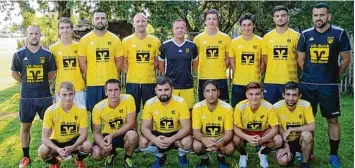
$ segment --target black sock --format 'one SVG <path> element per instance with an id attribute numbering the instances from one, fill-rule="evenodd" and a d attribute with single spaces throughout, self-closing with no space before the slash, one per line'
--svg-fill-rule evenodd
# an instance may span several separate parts
<path id="1" fill-rule="evenodd" d="M 52 157 L 46 160 L 43 160 L 46 162 L 50 164 L 55 164 L 59 161 L 55 158 L 57 157 L 52 156 Z"/>
<path id="2" fill-rule="evenodd" d="M 225 157 L 223 156 L 218 156 L 217 154 L 217 159 L 219 163 L 227 163 L 225 161 Z"/>
<path id="3" fill-rule="evenodd" d="M 240 154 L 243 155 L 247 155 L 247 153 L 245 149 L 246 148 L 241 148 L 240 150 Z"/>
<path id="4" fill-rule="evenodd" d="M 82 160 L 89 156 L 90 153 L 86 153 L 82 151 L 79 151 L 77 155 L 77 158 L 75 158 L 79 161 L 83 161 Z"/>
<path id="5" fill-rule="evenodd" d="M 260 153 L 262 154 L 266 154 L 266 155 L 270 153 L 272 150 L 270 148 L 266 147 L 263 149 L 262 149 Z"/>
<path id="6" fill-rule="evenodd" d="M 330 145 L 330 155 L 338 155 L 338 150 L 340 141 L 338 140 L 333 140 L 329 139 Z"/>
<path id="7" fill-rule="evenodd" d="M 126 154 L 128 153 L 125 153 L 124 160 L 128 159 L 126 158 L 130 158 L 133 157 Z"/>
<path id="8" fill-rule="evenodd" d="M 200 159 L 200 164 L 203 165 L 208 165 L 209 163 L 209 158 L 208 157 L 204 159 Z"/>
<path id="9" fill-rule="evenodd" d="M 25 147 L 27 148 L 22 148 L 23 152 L 23 156 L 26 157 L 30 158 L 29 157 L 29 147 Z"/>

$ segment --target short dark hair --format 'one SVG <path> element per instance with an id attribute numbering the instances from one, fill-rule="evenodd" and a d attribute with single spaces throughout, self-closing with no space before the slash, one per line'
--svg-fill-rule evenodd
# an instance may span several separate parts
<path id="1" fill-rule="evenodd" d="M 238 23 L 239 21 L 239 25 L 241 25 L 244 20 L 251 20 L 254 25 L 255 25 L 255 15 L 254 15 L 250 13 L 246 13 L 244 14 L 240 17 Z"/>
<path id="2" fill-rule="evenodd" d="M 173 26 L 176 22 L 184 22 L 186 26 L 186 21 L 183 19 L 180 18 L 175 20 L 172 22 L 172 28 Z"/>
<path id="3" fill-rule="evenodd" d="M 203 90 L 203 92 L 204 92 L 207 86 L 207 85 L 211 84 L 215 86 L 218 91 L 219 89 L 219 88 L 218 84 L 216 80 L 208 80 L 203 84 L 203 88 L 202 86 Z"/>
<path id="4" fill-rule="evenodd" d="M 205 13 L 204 11 L 203 18 L 204 23 L 206 20 L 207 15 L 210 14 L 215 14 L 217 17 L 218 22 L 220 21 L 219 17 L 220 19 L 220 14 L 217 10 L 213 9 L 209 9 L 211 10 L 207 10 Z"/>
<path id="5" fill-rule="evenodd" d="M 316 9 L 325 8 L 329 11 L 329 7 L 328 4 L 324 3 L 319 3 L 315 5 L 314 4 L 313 9 L 316 8 Z"/>
<path id="6" fill-rule="evenodd" d="M 259 89 L 263 90 L 263 86 L 261 82 L 259 82 L 251 81 L 253 82 L 249 82 L 246 86 L 246 91 L 253 89 Z"/>
<path id="7" fill-rule="evenodd" d="M 119 80 L 115 79 L 112 78 L 112 79 L 107 80 L 105 83 L 105 90 L 107 90 L 107 85 L 110 84 L 118 84 L 118 85 L 121 90 L 121 84 Z"/>
<path id="8" fill-rule="evenodd" d="M 167 83 L 172 87 L 173 86 L 172 83 L 171 79 L 169 79 L 169 78 L 165 76 L 162 76 L 157 78 L 156 86 L 159 85 L 165 85 Z"/>
<path id="9" fill-rule="evenodd" d="M 285 94 L 286 90 L 293 90 L 298 89 L 299 90 L 299 94 L 300 92 L 298 83 L 291 81 L 290 81 L 286 83 L 283 88 L 283 94 L 284 92 Z"/>
<path id="10" fill-rule="evenodd" d="M 278 11 L 282 11 L 283 10 L 287 12 L 288 15 L 289 10 L 286 6 L 282 5 L 278 5 L 273 8 L 273 13 L 277 12 Z"/>
<path id="11" fill-rule="evenodd" d="M 107 14 L 103 9 L 99 8 L 93 11 L 93 15 L 96 13 L 105 13 L 105 14 L 107 18 Z"/>
<path id="12" fill-rule="evenodd" d="M 70 26 L 73 30 L 73 22 L 69 19 L 71 18 L 65 17 L 61 17 L 58 21 L 58 30 L 59 28 L 60 23 L 65 23 L 70 24 Z"/>

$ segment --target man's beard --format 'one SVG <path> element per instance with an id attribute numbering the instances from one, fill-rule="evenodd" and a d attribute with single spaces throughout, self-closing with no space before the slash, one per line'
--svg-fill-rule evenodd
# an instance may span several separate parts
<path id="1" fill-rule="evenodd" d="M 96 25 L 94 26 L 96 30 L 105 30 L 107 25 L 99 26 L 100 25 Z"/>
<path id="2" fill-rule="evenodd" d="M 166 102 L 170 100 L 171 96 L 166 95 L 162 95 L 158 97 L 161 102 Z"/>
<path id="3" fill-rule="evenodd" d="M 320 21 L 322 24 L 318 26 L 317 22 L 319 21 L 316 21 L 315 26 L 318 28 L 322 28 L 326 26 L 327 24 L 327 22 Z"/>

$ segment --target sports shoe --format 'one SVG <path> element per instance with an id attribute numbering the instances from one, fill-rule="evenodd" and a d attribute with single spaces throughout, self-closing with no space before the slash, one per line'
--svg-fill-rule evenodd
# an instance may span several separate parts
<path id="1" fill-rule="evenodd" d="M 225 163 L 218 163 L 218 168 L 229 168 L 227 164 Z"/>
<path id="2" fill-rule="evenodd" d="M 330 163 L 333 168 L 340 168 L 341 167 L 341 163 L 339 157 L 336 155 L 330 155 L 329 160 L 330 158 Z"/>
<path id="3" fill-rule="evenodd" d="M 260 166 L 263 168 L 268 168 L 269 166 L 267 158 L 267 155 L 263 154 L 261 154 L 261 151 L 266 147 L 264 146 L 262 147 L 261 148 L 258 153 L 258 154 L 260 161 Z"/>
<path id="4" fill-rule="evenodd" d="M 240 168 L 246 168 L 247 167 L 247 163 L 248 157 L 247 155 L 240 155 L 239 164 L 238 164 Z"/>
<path id="5" fill-rule="evenodd" d="M 57 163 L 55 164 L 51 164 L 49 168 L 60 168 L 61 162 L 61 161 L 57 159 Z"/>
<path id="6" fill-rule="evenodd" d="M 76 164 L 78 168 L 86 168 L 86 166 L 84 162 L 82 161 L 75 160 L 75 164 Z"/>
<path id="7" fill-rule="evenodd" d="M 298 152 L 297 151 L 295 155 L 297 156 L 295 156 L 297 161 L 297 163 L 302 163 L 303 159 L 303 154 Z"/>
<path id="8" fill-rule="evenodd" d="M 309 167 L 308 163 L 301 163 L 301 168 L 309 168 Z"/>
<path id="9" fill-rule="evenodd" d="M 166 158 L 166 156 L 165 154 L 162 158 L 156 157 L 156 159 L 154 163 L 152 164 L 151 168 L 158 168 L 162 167 L 165 162 Z"/>
<path id="10" fill-rule="evenodd" d="M 209 164 L 209 158 L 208 157 L 205 159 L 201 159 L 198 165 L 197 164 L 197 168 L 207 168 Z"/>
<path id="11" fill-rule="evenodd" d="M 19 168 L 23 168 L 27 166 L 31 161 L 29 157 L 23 157 L 23 158 L 20 163 L 19 166 Z"/>
<path id="12" fill-rule="evenodd" d="M 105 167 L 110 167 L 114 165 L 114 160 L 117 154 L 116 150 L 114 150 L 114 153 L 106 157 L 105 163 Z"/>
<path id="13" fill-rule="evenodd" d="M 124 164 L 125 168 L 135 168 L 135 167 L 131 158 L 127 158 L 124 160 Z"/>
<path id="14" fill-rule="evenodd" d="M 179 163 L 180 166 L 183 167 L 188 167 L 188 161 L 186 157 L 186 155 L 182 156 L 180 156 L 178 157 Z"/>

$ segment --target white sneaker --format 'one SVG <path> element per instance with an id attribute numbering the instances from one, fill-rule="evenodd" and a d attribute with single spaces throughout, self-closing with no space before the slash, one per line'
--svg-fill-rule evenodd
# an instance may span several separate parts
<path id="1" fill-rule="evenodd" d="M 239 167 L 242 168 L 246 168 L 247 164 L 248 156 L 246 155 L 240 155 L 239 163 Z"/>
<path id="2" fill-rule="evenodd" d="M 268 162 L 267 155 L 263 154 L 259 154 L 260 164 L 261 167 L 264 168 L 268 168 L 269 166 Z"/>

